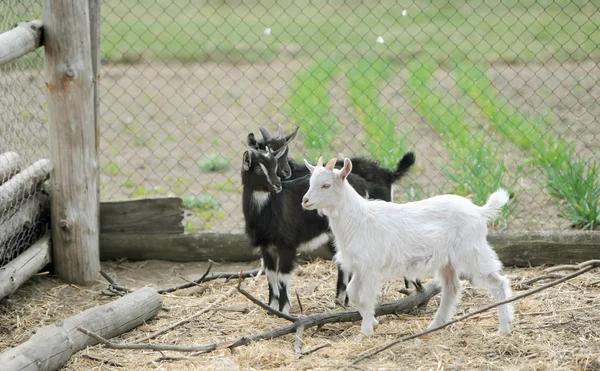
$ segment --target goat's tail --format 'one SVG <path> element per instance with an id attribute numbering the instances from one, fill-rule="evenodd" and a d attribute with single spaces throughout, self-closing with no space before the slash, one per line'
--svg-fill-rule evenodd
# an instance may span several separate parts
<path id="1" fill-rule="evenodd" d="M 391 183 L 393 183 L 399 179 L 407 173 L 410 168 L 415 162 L 415 156 L 413 152 L 408 152 L 401 158 L 397 165 L 396 169 L 393 173 Z"/>
<path id="2" fill-rule="evenodd" d="M 509 201 L 509 195 L 507 191 L 500 188 L 490 196 L 486 204 L 481 207 L 481 214 L 488 220 L 492 220 L 496 218 L 500 212 L 501 208 Z"/>

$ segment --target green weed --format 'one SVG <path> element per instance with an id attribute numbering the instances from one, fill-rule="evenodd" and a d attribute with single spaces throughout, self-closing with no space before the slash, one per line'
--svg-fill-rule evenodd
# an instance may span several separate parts
<path id="1" fill-rule="evenodd" d="M 405 90 L 410 103 L 420 115 L 424 117 L 428 122 L 440 135 L 446 144 L 450 157 L 445 172 L 452 182 L 455 188 L 453 193 L 465 196 L 472 196 L 476 204 L 483 205 L 489 196 L 500 187 L 512 192 L 517 179 L 516 175 L 510 176 L 506 170 L 504 162 L 497 153 L 498 145 L 484 132 L 475 130 L 469 123 L 465 108 L 452 102 L 441 90 L 432 87 L 433 74 L 438 68 L 437 64 L 432 58 L 420 58 L 411 61 L 407 66 L 410 73 Z M 513 213 L 516 202 L 514 197 L 509 206 L 503 208 L 503 216 L 506 220 Z"/>
<path id="2" fill-rule="evenodd" d="M 386 108 L 381 101 L 381 82 L 389 79 L 392 73 L 388 63 L 381 58 L 368 58 L 364 57 L 356 61 L 346 73 L 350 86 L 348 93 L 350 102 L 358 116 L 367 134 L 366 147 L 372 157 L 379 161 L 383 167 L 389 168 L 394 167 L 398 160 L 406 151 L 407 145 L 404 138 L 408 133 L 397 132 L 398 113 Z"/>
<path id="3" fill-rule="evenodd" d="M 220 203 L 213 197 L 209 195 L 186 195 L 181 197 L 182 199 L 184 209 L 193 210 L 206 210 L 215 209 L 219 207 Z"/>
<path id="4" fill-rule="evenodd" d="M 320 156 L 327 158 L 336 153 L 331 149 L 331 144 L 336 137 L 339 128 L 336 125 L 336 117 L 331 113 L 330 102 L 329 85 L 339 70 L 336 62 L 328 57 L 317 59 L 307 67 L 297 73 L 291 85 L 291 92 L 288 102 L 288 110 L 292 121 L 301 127 L 305 144 L 308 150 L 308 159 L 313 161 Z"/>
<path id="5" fill-rule="evenodd" d="M 196 163 L 203 172 L 217 172 L 226 169 L 230 166 L 228 159 L 221 155 L 215 154 L 210 154 L 205 156 Z"/>

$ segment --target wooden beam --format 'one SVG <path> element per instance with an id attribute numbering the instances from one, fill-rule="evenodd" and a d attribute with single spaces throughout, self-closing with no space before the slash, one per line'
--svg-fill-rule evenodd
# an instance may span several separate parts
<path id="1" fill-rule="evenodd" d="M 0 34 L 0 66 L 4 65 L 19 58 L 24 55 L 33 51 L 42 45 L 42 21 L 38 20 L 33 21 L 20 23 L 12 30 Z"/>
<path id="2" fill-rule="evenodd" d="M 101 260 L 125 258 L 136 260 L 156 259 L 171 261 L 204 261 L 209 259 L 217 261 L 249 261 L 257 259 L 258 255 L 249 248 L 249 242 L 245 234 L 228 234 L 208 233 L 172 235 L 108 234 L 101 234 Z M 488 239 L 504 265 L 520 267 L 575 263 L 598 258 L 600 254 L 600 232 L 572 231 L 558 231 L 554 232 L 490 233 Z M 308 254 L 300 254 L 301 259 L 321 258 L 331 259 L 331 254 L 327 248 L 323 247 Z"/>
<path id="3" fill-rule="evenodd" d="M 3 370 L 56 370 L 66 363 L 73 354 L 89 346 L 96 345 L 98 341 L 78 331 L 79 327 L 93 332 L 105 338 L 111 338 L 129 331 L 155 316 L 160 310 L 162 306 L 162 297 L 153 288 L 145 287 L 109 303 L 89 309 L 79 314 L 56 323 L 38 329 L 29 340 L 0 354 L 0 363 Z"/>
<path id="4" fill-rule="evenodd" d="M 45 68 L 48 101 L 50 152 L 54 168 L 51 180 L 51 197 L 53 257 L 56 272 L 65 282 L 79 284 L 90 284 L 99 278 L 100 263 L 99 258 L 99 225 L 98 174 L 99 168 L 94 117 L 94 78 L 92 67 L 89 8 L 89 1 L 42 0 L 44 20 Z"/>
<path id="5" fill-rule="evenodd" d="M 37 273 L 51 261 L 50 235 L 47 233 L 24 252 L 5 266 L 0 267 L 0 299 L 15 292 L 19 287 Z"/>
<path id="6" fill-rule="evenodd" d="M 184 215 L 181 198 L 173 197 L 167 198 L 150 198 L 134 200 L 102 202 L 100 205 L 100 227 L 101 233 L 130 233 L 153 234 L 182 234 L 184 231 L 183 221 Z"/>
<path id="7" fill-rule="evenodd" d="M 49 196 L 43 192 L 37 192 L 36 194 L 24 200 L 22 204 L 17 205 L 14 209 L 10 209 L 6 214 L 0 216 L 0 265 L 7 251 L 16 254 L 30 246 L 32 242 L 30 238 L 23 240 L 19 236 L 28 235 L 36 235 L 32 237 L 36 239 L 39 237 L 39 231 L 43 232 L 46 228 L 50 206 Z"/>
<path id="8" fill-rule="evenodd" d="M 17 153 L 13 152 L 8 152 L 0 154 L 0 185 L 7 181 L 21 170 L 21 158 Z"/>
<path id="9" fill-rule="evenodd" d="M 2 215 L 26 198 L 35 193 L 43 182 L 48 178 L 52 168 L 50 161 L 46 159 L 42 159 L 15 175 L 11 179 L 0 186 L 0 215 Z"/>

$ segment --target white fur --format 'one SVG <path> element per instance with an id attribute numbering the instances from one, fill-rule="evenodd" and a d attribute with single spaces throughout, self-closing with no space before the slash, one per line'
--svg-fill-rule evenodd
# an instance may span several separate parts
<path id="1" fill-rule="evenodd" d="M 405 204 L 363 199 L 348 183 L 346 179 L 351 170 L 351 162 L 346 158 L 343 170 L 331 170 L 321 166 L 309 167 L 312 172 L 309 189 L 304 198 L 309 209 L 320 209 L 328 216 L 331 229 L 334 233 L 337 246 L 336 259 L 345 271 L 353 272 L 353 277 L 348 286 L 348 296 L 357 307 L 363 319 L 361 330 L 366 336 L 373 333 L 375 302 L 381 287 L 381 279 L 404 276 L 410 281 L 419 277 L 435 275 L 441 281 L 442 291 L 441 303 L 430 328 L 439 327 L 450 320 L 460 299 L 460 286 L 459 275 L 469 277 L 475 285 L 484 287 L 491 291 L 496 301 L 504 300 L 511 295 L 509 280 L 500 274 L 502 267 L 497 255 L 487 243 L 487 221 L 497 216 L 501 208 L 508 200 L 508 194 L 501 189 L 491 195 L 487 203 L 482 207 L 475 206 L 469 199 L 454 195 L 443 195 Z M 499 307 L 500 332 L 508 332 L 512 317 L 512 308 L 508 303 Z M 323 189 L 322 184 L 330 184 L 329 189 Z"/>
<path id="2" fill-rule="evenodd" d="M 315 250 L 324 245 L 328 243 L 330 239 L 330 235 L 327 233 L 322 233 L 322 234 L 316 237 L 311 240 L 304 243 L 300 244 L 298 248 L 298 252 L 307 252 Z"/>
<path id="3" fill-rule="evenodd" d="M 285 283 L 286 293 L 289 300 L 289 284 L 291 280 L 291 274 L 284 274 L 274 271 L 268 270 L 268 268 L 265 272 L 269 284 L 274 294 L 274 300 L 270 303 L 270 307 L 276 310 L 279 310 L 280 294 L 281 288 Z M 282 310 L 282 313 L 289 314 L 290 307 L 288 299 L 288 302 Z"/>
<path id="4" fill-rule="evenodd" d="M 268 192 L 258 191 L 254 191 L 252 194 L 252 202 L 258 211 L 260 211 L 269 201 L 270 193 Z"/>

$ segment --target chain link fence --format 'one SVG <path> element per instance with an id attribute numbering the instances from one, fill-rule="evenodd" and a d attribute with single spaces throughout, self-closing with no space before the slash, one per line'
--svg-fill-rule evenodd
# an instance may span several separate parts
<path id="1" fill-rule="evenodd" d="M 318 156 L 357 155 L 373 157 L 389 168 L 407 151 L 414 151 L 418 159 L 412 173 L 396 184 L 395 201 L 410 201 L 449 191 L 467 196 L 481 204 L 499 185 L 510 189 L 516 196 L 498 228 L 522 230 L 593 228 L 598 224 L 600 123 L 599 86 L 600 3 L 593 1 L 374 1 L 131 1 L 104 0 L 103 4 L 101 121 L 102 199 L 107 200 L 171 194 L 183 197 L 187 210 L 187 231 L 242 232 L 240 168 L 247 134 L 262 126 L 274 134 L 280 122 L 288 133 L 299 124 L 301 132 L 290 148 L 290 157 L 299 160 L 305 157 L 314 162 Z"/>
<path id="2" fill-rule="evenodd" d="M 47 164 L 38 161 L 48 158 L 46 101 L 43 74 L 43 50 L 38 50 L 0 68 L 0 266 L 5 265 L 38 239 L 45 230 L 49 219 L 49 200 L 47 192 L 39 183 L 31 180 L 43 168 L 47 168 Z M 41 18 L 41 5 L 35 0 L 1 0 L 0 5 L 0 34 L 12 29 L 19 23 Z M 32 187 L 20 187 L 19 184 L 30 184 Z"/>

